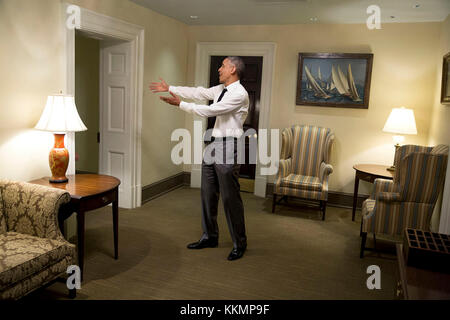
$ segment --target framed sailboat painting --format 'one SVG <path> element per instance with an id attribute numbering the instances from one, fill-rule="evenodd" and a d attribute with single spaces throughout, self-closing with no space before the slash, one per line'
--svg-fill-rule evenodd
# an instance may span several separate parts
<path id="1" fill-rule="evenodd" d="M 369 105 L 370 86 L 373 60 L 373 54 L 337 53 L 299 53 L 297 86 L 296 105 L 356 108 L 367 109 Z"/>

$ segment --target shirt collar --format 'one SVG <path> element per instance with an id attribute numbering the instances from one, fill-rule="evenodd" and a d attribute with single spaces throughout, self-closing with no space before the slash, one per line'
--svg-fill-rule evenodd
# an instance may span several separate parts
<path id="1" fill-rule="evenodd" d="M 240 84 L 240 80 L 238 80 L 234 82 L 225 87 L 226 90 L 227 88 L 227 91 L 231 89 L 231 90 L 236 87 L 236 86 Z"/>

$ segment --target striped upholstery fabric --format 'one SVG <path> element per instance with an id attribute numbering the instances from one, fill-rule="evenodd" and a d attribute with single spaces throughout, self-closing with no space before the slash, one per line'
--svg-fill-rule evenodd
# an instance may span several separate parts
<path id="1" fill-rule="evenodd" d="M 330 129 L 311 126 L 297 126 L 283 129 L 282 134 L 282 145 L 280 157 L 280 163 L 277 178 L 274 187 L 274 194 L 293 196 L 309 199 L 320 200 L 327 200 L 328 194 L 328 178 L 334 168 L 328 163 L 329 161 L 332 144 L 334 140 L 334 135 Z"/>
<path id="2" fill-rule="evenodd" d="M 428 204 L 409 202 L 399 202 L 377 201 L 368 199 L 364 204 L 365 208 L 362 211 L 368 211 L 368 215 L 364 217 L 363 232 L 371 233 L 395 235 L 402 235 L 404 229 L 408 227 L 425 230 L 429 230 L 430 226 L 431 215 L 433 211 L 434 205 Z"/>
<path id="3" fill-rule="evenodd" d="M 286 177 L 290 174 L 292 165 L 291 164 L 292 162 L 290 158 L 288 159 L 280 160 L 278 172 L 277 176 L 277 180 L 280 180 Z"/>
<path id="4" fill-rule="evenodd" d="M 441 144 L 436 146 L 431 150 L 431 154 L 448 154 L 449 150 L 449 146 Z"/>
<path id="5" fill-rule="evenodd" d="M 442 190 L 444 182 L 448 156 L 448 147 L 440 145 L 434 148 L 421 147 L 412 149 L 420 151 L 411 153 L 405 152 L 406 156 L 400 159 L 397 166 L 394 181 L 375 179 L 374 191 L 369 199 L 363 203 L 363 222 L 362 232 L 380 233 L 400 236 L 406 227 L 429 230 L 432 213 L 439 194 Z M 402 152 L 409 149 L 405 148 Z"/>
<path id="6" fill-rule="evenodd" d="M 319 172 L 320 164 L 324 161 L 324 157 L 327 147 L 325 143 L 329 134 L 331 133 L 330 129 L 310 126 L 295 126 L 293 129 L 293 142 L 292 159 L 293 173 L 300 175 L 311 176 L 318 176 Z"/>
<path id="7" fill-rule="evenodd" d="M 400 160 L 407 156 L 409 154 L 413 152 L 421 152 L 428 153 L 434 148 L 432 147 L 428 147 L 416 145 L 404 145 L 397 148 L 396 149 L 394 159 L 394 166 L 398 168 Z"/>
<path id="8" fill-rule="evenodd" d="M 378 178 L 374 180 L 372 195 L 371 193 L 370 199 L 375 200 L 378 193 L 385 192 L 397 192 L 399 187 L 395 184 L 394 184 L 392 180 Z"/>
<path id="9" fill-rule="evenodd" d="M 321 182 L 318 177 L 304 176 L 292 174 L 289 174 L 287 177 L 282 179 L 281 182 L 281 187 L 293 188 L 296 189 L 302 189 L 314 191 L 321 191 L 322 187 L 322 186 Z"/>
<path id="10" fill-rule="evenodd" d="M 282 131 L 282 147 L 280 155 L 280 159 L 287 159 L 291 157 L 292 152 L 292 148 L 293 134 L 291 128 L 284 128 Z"/>
<path id="11" fill-rule="evenodd" d="M 439 188 L 444 183 L 446 166 L 447 164 L 447 156 L 428 153 L 413 153 L 402 159 L 400 164 L 399 177 L 399 182 L 402 187 L 401 191 L 402 195 L 403 201 L 407 201 L 423 203 L 433 203 L 437 200 Z"/>

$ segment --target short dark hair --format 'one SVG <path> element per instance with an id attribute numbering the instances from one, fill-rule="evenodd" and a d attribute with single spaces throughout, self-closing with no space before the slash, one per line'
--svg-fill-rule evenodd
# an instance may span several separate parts
<path id="1" fill-rule="evenodd" d="M 238 75 L 239 79 L 242 79 L 244 75 L 245 69 L 245 64 L 242 58 L 241 58 L 237 56 L 228 56 L 227 59 L 235 66 L 237 75 Z"/>

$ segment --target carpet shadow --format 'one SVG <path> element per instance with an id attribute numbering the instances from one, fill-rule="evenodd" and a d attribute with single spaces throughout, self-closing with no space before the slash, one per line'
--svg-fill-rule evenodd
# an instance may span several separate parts
<path id="1" fill-rule="evenodd" d="M 165 250 L 171 254 L 170 265 L 168 268 L 173 269 L 179 267 L 179 259 L 173 257 L 179 257 L 179 246 L 172 242 L 170 238 L 163 234 L 154 232 L 153 230 L 146 230 L 123 226 L 119 226 L 119 255 L 118 260 L 114 260 L 114 250 L 113 233 L 112 228 L 104 226 L 87 229 L 85 235 L 85 258 L 84 283 L 95 280 L 111 278 L 132 269 L 143 262 L 157 257 L 152 257 L 152 253 L 155 253 L 158 243 L 164 243 Z M 160 259 L 159 262 L 163 264 L 165 259 Z M 159 266 L 164 270 L 164 265 Z"/>
<path id="2" fill-rule="evenodd" d="M 318 206 L 308 203 L 295 200 L 289 199 L 287 203 L 283 200 L 281 204 L 277 204 L 274 213 L 272 213 L 272 199 L 266 198 L 263 204 L 263 212 L 270 214 L 296 218 L 313 220 L 317 221 L 322 220 L 322 213 Z"/>

